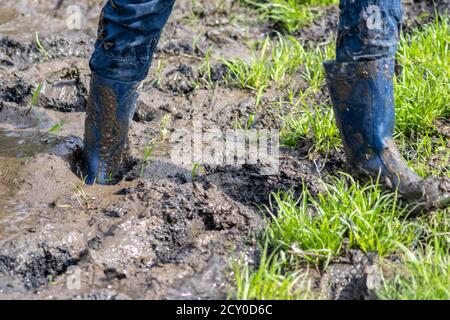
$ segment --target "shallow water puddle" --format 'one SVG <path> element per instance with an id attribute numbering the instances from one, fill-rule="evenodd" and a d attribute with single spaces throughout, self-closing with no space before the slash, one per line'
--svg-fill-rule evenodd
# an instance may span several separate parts
<path id="1" fill-rule="evenodd" d="M 49 145 L 42 142 L 42 140 L 39 135 L 35 133 L 8 131 L 0 129 L 0 157 L 7 157 L 18 158 L 29 157 L 41 152 L 49 148 Z"/>
<path id="2" fill-rule="evenodd" d="M 23 219 L 26 215 L 26 209 L 18 203 L 15 203 L 9 200 L 10 196 L 16 191 L 19 186 L 17 179 L 18 174 L 22 167 L 22 162 L 27 158 L 33 156 L 50 148 L 51 144 L 44 143 L 38 134 L 34 133 L 14 131 L 0 129 L 0 238 L 3 229 L 12 224 Z"/>
<path id="3" fill-rule="evenodd" d="M 3 35 L 11 35 L 21 32 L 19 31 L 23 31 L 26 29 L 24 27 L 20 28 L 20 27 L 13 25 L 16 23 L 12 22 L 18 17 L 18 14 L 16 10 L 12 8 L 0 8 L 0 34 Z"/>

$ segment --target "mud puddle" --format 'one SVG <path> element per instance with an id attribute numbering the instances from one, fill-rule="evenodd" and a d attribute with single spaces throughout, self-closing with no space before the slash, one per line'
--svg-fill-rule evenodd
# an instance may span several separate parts
<path id="1" fill-rule="evenodd" d="M 244 123 L 254 114 L 254 128 L 280 128 L 280 115 L 291 110 L 255 109 L 255 96 L 247 91 L 229 87 L 223 81 L 225 72 L 219 58 L 246 58 L 251 50 L 251 43 L 273 33 L 269 25 L 260 25 L 254 12 L 226 0 L 219 6 L 213 1 L 201 0 L 194 11 L 190 0 L 178 0 L 173 14 L 162 36 L 149 77 L 145 81 L 131 130 L 124 178 L 115 186 L 85 186 L 73 169 L 74 152 L 80 148 L 83 136 L 84 110 L 89 81 L 87 62 L 96 34 L 95 21 L 103 1 L 91 0 L 63 1 L 58 8 L 55 1 L 33 1 L 29 9 L 15 0 L 3 0 L 0 6 L 0 120 L 11 127 L 0 132 L 0 222 L 0 264 L 0 299 L 103 299 L 226 298 L 233 289 L 229 259 L 243 254 L 256 263 L 259 254 L 255 238 L 264 227 L 264 215 L 260 206 L 268 205 L 271 192 L 291 189 L 300 194 L 302 182 L 313 192 L 318 192 L 318 180 L 324 173 L 343 170 L 342 154 L 338 153 L 310 160 L 304 150 L 281 150 L 279 172 L 268 175 L 261 164 L 232 166 L 218 164 L 206 166 L 193 177 L 192 168 L 179 166 L 170 159 L 168 142 L 159 144 L 142 170 L 142 161 L 149 142 L 160 137 L 163 119 L 171 119 L 164 130 L 169 134 L 178 128 L 192 128 L 196 115 L 201 115 L 204 128 L 232 129 L 237 119 Z M 373 262 L 356 254 L 326 274 L 317 277 L 331 298 L 366 298 L 365 267 Z M 322 41 L 335 29 L 337 8 L 331 6 L 321 17 L 322 21 L 294 35 L 308 41 Z M 79 31 L 66 28 L 67 7 L 74 4 L 80 5 L 88 21 Z M 216 89 L 205 86 L 202 71 L 208 49 L 211 53 L 212 78 Z M 39 82 L 45 85 L 30 115 L 25 115 L 34 91 Z M 262 105 L 282 99 L 284 93 L 275 91 L 262 97 Z M 61 125 L 53 140 L 41 135 L 56 124 Z M 40 51 L 35 42 L 35 31 L 39 32 L 41 44 L 46 53 Z M 31 22 L 29 30 L 20 30 L 25 16 Z M 36 136 L 36 119 L 40 119 L 42 131 Z M 410 12 L 420 14 L 420 9 Z"/>
<path id="2" fill-rule="evenodd" d="M 17 12 L 15 9 L 11 8 L 0 8 L 0 25 L 7 23 L 13 20 L 17 17 Z"/>
<path id="3" fill-rule="evenodd" d="M 7 228 L 13 227 L 27 216 L 27 206 L 10 198 L 20 188 L 20 184 L 17 179 L 22 170 L 27 158 L 31 157 L 49 150 L 54 144 L 54 139 L 50 139 L 44 140 L 41 134 L 33 132 L 22 131 L 14 130 L 0 129 L 0 237 Z"/>
<path id="4" fill-rule="evenodd" d="M 49 149 L 51 142 L 50 140 L 42 141 L 42 134 L 30 133 L 25 132 L 11 131 L 0 129 L 0 157 L 19 158 L 30 157 Z"/>

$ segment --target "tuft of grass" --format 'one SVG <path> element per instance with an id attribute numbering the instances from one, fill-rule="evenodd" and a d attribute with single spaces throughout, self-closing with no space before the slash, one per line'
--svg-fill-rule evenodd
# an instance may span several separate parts
<path id="1" fill-rule="evenodd" d="M 203 83 L 200 84 L 202 84 L 208 88 L 212 88 L 214 87 L 214 83 L 212 80 L 212 72 L 211 61 L 212 49 L 208 48 L 205 53 L 204 62 L 200 65 L 199 70 L 201 77 L 199 81 Z"/>
<path id="2" fill-rule="evenodd" d="M 397 244 L 401 251 L 401 261 L 395 263 L 389 262 L 385 262 L 386 274 L 382 287 L 377 290 L 377 294 L 380 299 L 411 300 L 446 300 L 450 299 L 450 258 L 448 254 L 450 247 L 450 210 L 439 210 L 433 214 L 428 215 L 420 218 L 417 223 L 420 227 L 418 234 L 419 242 L 412 248 L 401 243 Z"/>
<path id="3" fill-rule="evenodd" d="M 203 165 L 198 163 L 195 163 L 192 168 L 191 173 L 191 177 L 193 181 L 196 180 L 197 177 L 205 174 L 206 172 L 206 171 Z"/>
<path id="4" fill-rule="evenodd" d="M 43 84 L 41 83 L 39 83 L 35 90 L 33 92 L 31 100 L 29 104 L 29 106 L 26 112 L 26 114 L 28 114 L 32 111 L 33 107 L 37 104 L 39 97 L 40 94 L 42 90 L 43 86 Z"/>
<path id="5" fill-rule="evenodd" d="M 419 252 L 415 252 L 411 251 L 403 246 L 404 254 L 402 264 L 391 267 L 391 272 L 396 275 L 384 281 L 383 285 L 377 292 L 379 299 L 400 300 L 450 300 L 450 258 L 447 252 L 441 250 L 423 249 Z"/>
<path id="6" fill-rule="evenodd" d="M 286 272 L 283 267 L 286 263 L 281 260 L 281 258 L 273 254 L 268 255 L 268 249 L 266 245 L 259 263 L 256 268 L 251 267 L 248 262 L 244 263 L 241 260 L 232 264 L 233 273 L 235 278 L 235 283 L 236 291 L 229 297 L 238 300 L 300 300 L 313 299 L 314 296 L 310 288 L 310 284 L 306 278 L 307 273 L 295 272 Z"/>
<path id="7" fill-rule="evenodd" d="M 311 22 L 319 15 L 318 11 L 312 10 L 318 6 L 324 6 L 337 3 L 337 0 L 272 0 L 268 1 L 248 0 L 241 0 L 242 3 L 253 8 L 255 8 L 262 18 L 270 21 L 275 24 L 275 26 L 284 31 L 291 33 L 307 25 Z"/>
<path id="8" fill-rule="evenodd" d="M 435 175 L 438 176 L 446 176 L 450 177 L 450 148 L 448 148 L 448 137 L 437 133 L 433 130 L 425 130 L 417 134 L 420 136 L 415 139 L 413 138 L 408 139 L 404 136 L 399 136 L 397 139 L 400 150 L 408 164 L 410 166 L 421 176 Z"/>
<path id="9" fill-rule="evenodd" d="M 298 40 L 291 36 L 283 36 L 279 35 L 275 40 L 271 40 L 268 36 L 262 43 L 255 44 L 261 49 L 252 52 L 252 57 L 249 62 L 241 59 L 225 60 L 222 62 L 228 67 L 229 73 L 228 82 L 232 84 L 244 89 L 249 89 L 257 92 L 262 89 L 273 86 L 280 88 L 286 87 L 291 81 L 296 82 L 303 81 L 307 82 L 308 87 L 318 90 L 324 81 L 324 74 L 321 65 L 323 61 L 332 55 L 332 46 L 319 46 L 313 49 L 309 49 Z M 298 75 L 297 79 L 291 79 L 293 75 Z"/>
<path id="10" fill-rule="evenodd" d="M 38 50 L 44 58 L 47 58 L 49 56 L 48 52 L 42 44 L 40 38 L 39 34 L 37 31 L 35 34 L 35 40 L 36 46 Z"/>
<path id="11" fill-rule="evenodd" d="M 62 128 L 66 121 L 62 120 L 60 122 L 52 126 L 46 133 L 46 134 L 51 135 L 56 135 L 60 132 Z"/>
<path id="12" fill-rule="evenodd" d="M 401 74 L 398 78 L 395 89 L 396 115 L 396 131 L 401 135 L 418 138 L 417 134 L 421 132 L 436 131 L 433 122 L 439 118 L 450 118 L 450 41 L 449 16 L 439 18 L 433 23 L 416 30 L 411 35 L 403 36 L 400 42 L 397 58 L 403 68 Z"/>
<path id="13" fill-rule="evenodd" d="M 440 253 L 447 254 L 450 249 L 450 208 L 445 210 L 439 210 L 427 216 L 422 217 L 418 222 L 421 228 L 421 243 L 429 248 L 433 248 L 436 253 Z"/>
<path id="14" fill-rule="evenodd" d="M 249 62 L 239 59 L 224 61 L 229 70 L 228 83 L 242 88 L 254 91 L 256 95 L 256 106 L 260 107 L 260 99 L 266 88 L 275 87 L 282 90 L 288 89 L 290 98 L 288 102 L 279 102 L 283 104 L 288 103 L 297 112 L 288 114 L 282 118 L 284 124 L 281 130 L 281 138 L 286 146 L 296 146 L 299 139 L 311 140 L 313 144 L 311 148 L 313 152 L 328 152 L 340 146 L 340 142 L 337 127 L 334 122 L 334 116 L 332 110 L 329 106 L 319 105 L 314 101 L 316 96 L 320 93 L 325 83 L 325 78 L 322 65 L 323 61 L 331 58 L 334 51 L 334 45 L 324 45 L 313 48 L 309 48 L 293 37 L 279 35 L 274 41 L 267 37 L 262 43 L 257 43 L 258 51 L 254 51 Z M 302 88 L 297 94 L 290 87 L 298 85 L 303 83 Z"/>
<path id="15" fill-rule="evenodd" d="M 301 110 L 301 115 L 294 116 L 290 115 L 284 117 L 284 125 L 280 133 L 283 144 L 287 146 L 296 147 L 299 140 L 310 140 L 312 143 L 311 147 L 308 153 L 312 156 L 316 153 L 321 152 L 329 153 L 333 149 L 338 148 L 341 144 L 338 127 L 336 125 L 333 111 L 331 107 L 324 107 L 315 105 L 311 108 L 306 103 L 302 103 Z"/>
<path id="16" fill-rule="evenodd" d="M 398 207 L 396 194 L 383 192 L 376 181 L 363 185 L 344 173 L 337 177 L 332 179 L 332 183 L 323 183 L 324 190 L 315 197 L 304 186 L 301 198 L 295 198 L 292 193 L 279 192 L 273 195 L 276 215 L 272 209 L 272 220 L 267 231 L 271 246 L 282 248 L 298 258 L 320 265 L 328 263 L 331 259 L 344 253 L 346 249 L 356 248 L 366 252 L 376 251 L 380 256 L 385 256 L 396 251 L 398 243 L 411 244 L 416 236 L 416 226 L 405 218 L 407 214 L 406 210 Z"/>
<path id="17" fill-rule="evenodd" d="M 157 66 L 155 72 L 155 78 L 152 83 L 152 84 L 157 87 L 160 87 L 163 78 L 162 73 L 166 65 L 165 65 L 164 61 L 160 60 L 158 60 Z"/>
<path id="18" fill-rule="evenodd" d="M 170 115 L 166 115 L 161 118 L 158 131 L 156 136 L 146 142 L 143 152 L 142 160 L 140 162 L 139 168 L 139 172 L 141 177 L 144 175 L 145 169 L 151 161 L 151 157 L 158 145 L 162 143 L 168 139 L 170 122 L 172 120 Z"/>
<path id="19" fill-rule="evenodd" d="M 83 179 L 82 185 L 76 185 L 72 183 L 72 185 L 74 189 L 74 196 L 81 208 L 85 208 L 90 209 L 91 207 L 91 200 L 93 200 L 93 198 L 87 193 L 86 192 L 84 188 L 85 184 L 85 180 Z"/>
<path id="20" fill-rule="evenodd" d="M 430 174 L 450 176 L 448 138 L 437 131 L 436 122 L 440 119 L 448 119 L 450 115 L 450 42 L 449 16 L 437 18 L 435 22 L 415 30 L 410 35 L 402 36 L 399 47 L 397 58 L 402 67 L 402 72 L 396 80 L 395 92 L 396 114 L 396 136 L 400 149 L 410 165 L 421 175 L 425 176 Z"/>

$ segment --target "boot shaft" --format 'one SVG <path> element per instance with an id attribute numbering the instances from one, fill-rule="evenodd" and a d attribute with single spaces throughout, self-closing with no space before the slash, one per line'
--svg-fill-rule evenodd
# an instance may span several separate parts
<path id="1" fill-rule="evenodd" d="M 324 63 L 326 78 L 338 126 L 340 130 L 347 157 L 352 163 L 359 164 L 382 153 L 392 138 L 394 127 L 394 92 L 393 87 L 394 65 L 394 59 L 381 59 L 381 60 L 358 62 L 346 62 L 328 61 Z"/>
<path id="2" fill-rule="evenodd" d="M 90 91 L 86 111 L 84 146 L 84 160 L 86 164 L 86 174 L 89 184 L 93 183 L 96 178 L 98 183 L 105 183 L 105 180 L 109 180 L 119 171 L 122 161 L 122 157 L 127 141 L 129 126 L 135 110 L 138 96 L 139 83 L 135 82 L 121 82 L 103 78 L 93 73 L 92 75 Z"/>

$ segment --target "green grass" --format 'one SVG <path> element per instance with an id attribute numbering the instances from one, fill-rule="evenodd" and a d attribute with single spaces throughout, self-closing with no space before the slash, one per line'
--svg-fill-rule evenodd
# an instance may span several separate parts
<path id="1" fill-rule="evenodd" d="M 280 132 L 282 143 L 286 146 L 296 147 L 299 140 L 307 140 L 311 141 L 311 147 L 308 153 L 310 157 L 314 157 L 315 153 L 320 152 L 328 153 L 333 149 L 340 147 L 341 143 L 338 129 L 335 123 L 333 111 L 331 107 L 324 107 L 317 105 L 313 105 L 311 109 L 305 102 L 300 106 L 301 112 L 301 116 L 295 116 L 289 115 L 284 118 L 284 126 Z"/>
<path id="2" fill-rule="evenodd" d="M 414 169 L 419 175 L 424 176 L 433 175 L 450 177 L 450 148 L 448 148 L 448 138 L 435 132 L 428 132 L 427 131 L 420 133 L 419 137 L 415 140 L 412 138 L 406 138 L 400 135 L 397 139 L 401 152 L 410 167 Z"/>
<path id="3" fill-rule="evenodd" d="M 410 35 L 402 37 L 397 58 L 403 69 L 401 75 L 397 79 L 395 89 L 396 117 L 396 135 L 400 148 L 411 166 L 421 175 L 437 174 L 450 176 L 450 169 L 449 165 L 450 151 L 447 146 L 448 138 L 437 132 L 436 121 L 440 119 L 448 119 L 450 115 L 450 42 L 449 16 L 437 19 L 435 23 L 427 25 L 415 31 Z"/>
<path id="4" fill-rule="evenodd" d="M 320 194 L 314 194 L 306 188 L 300 197 L 296 197 L 290 192 L 274 193 L 271 211 L 273 215 L 263 236 L 268 242 L 269 259 L 256 268 L 245 266 L 237 274 L 237 297 L 247 297 L 251 299 L 269 299 L 273 297 L 297 298 L 296 294 L 287 289 L 290 281 L 306 281 L 305 266 L 325 268 L 334 258 L 342 256 L 348 248 L 353 248 L 366 252 L 377 252 L 384 267 L 384 283 L 376 292 L 380 299 L 450 299 L 450 267 L 448 254 L 450 250 L 450 210 L 439 211 L 420 218 L 407 218 L 408 208 L 399 208 L 396 193 L 384 193 L 377 185 L 362 185 L 345 176 L 338 175 L 322 186 Z M 424 26 L 402 37 L 397 58 L 404 69 L 395 82 L 396 123 L 395 139 L 404 157 L 410 166 L 423 176 L 431 174 L 450 176 L 450 151 L 447 137 L 438 131 L 437 122 L 450 117 L 450 62 L 448 17 L 441 17 L 433 24 Z M 282 117 L 281 139 L 284 145 L 297 147 L 302 140 L 311 141 L 310 157 L 314 157 L 314 153 L 326 153 L 341 146 L 330 103 L 323 100 L 324 80 L 322 61 L 333 56 L 333 45 L 323 45 L 316 48 L 305 47 L 300 41 L 288 36 L 280 36 L 259 46 L 251 61 L 228 61 L 231 71 L 230 84 L 258 93 L 275 88 L 283 95 L 279 103 L 293 112 Z M 295 81 L 306 83 L 297 92 L 291 83 Z M 395 254 L 400 261 L 390 262 L 390 254 Z M 306 297 L 314 298 L 314 294 L 308 293 Z"/>
<path id="5" fill-rule="evenodd" d="M 47 58 L 49 56 L 48 52 L 42 44 L 39 33 L 37 31 L 35 34 L 35 43 L 38 50 L 44 58 Z"/>
<path id="6" fill-rule="evenodd" d="M 419 223 L 422 229 L 421 235 L 424 238 L 415 251 L 401 244 L 400 246 L 403 252 L 403 257 L 401 263 L 386 263 L 387 272 L 389 276 L 385 280 L 383 286 L 378 290 L 377 294 L 381 299 L 412 300 L 423 300 L 427 299 L 440 300 L 446 300 L 450 299 L 450 258 L 449 254 L 450 246 L 450 221 L 449 210 L 441 210 L 430 216 L 422 217 Z"/>
<path id="7" fill-rule="evenodd" d="M 272 247 L 279 247 L 289 252 L 296 257 L 317 264 L 327 264 L 332 258 L 343 254 L 346 249 L 356 248 L 366 252 L 376 251 L 381 256 L 385 256 L 396 251 L 396 242 L 411 244 L 416 236 L 415 231 L 415 225 L 405 219 L 407 211 L 398 207 L 395 194 L 382 192 L 377 183 L 362 185 L 345 174 L 341 174 L 330 183 L 323 183 L 324 191 L 316 196 L 312 195 L 309 190 L 304 190 L 302 196 L 297 199 L 290 193 L 278 193 L 274 195 L 274 206 L 277 210 L 267 231 Z"/>
<path id="8" fill-rule="evenodd" d="M 241 0 L 241 2 L 256 9 L 263 19 L 271 21 L 277 27 L 282 30 L 290 33 L 295 32 L 302 27 L 306 26 L 316 18 L 319 14 L 317 11 L 312 10 L 313 7 L 324 6 L 337 3 L 337 0 L 271 0 L 267 1 L 249 0 Z"/>
<path id="9" fill-rule="evenodd" d="M 166 114 L 161 118 L 158 131 L 155 136 L 147 141 L 142 154 L 142 158 L 139 165 L 140 169 L 139 170 L 141 178 L 144 175 L 146 167 L 151 163 L 151 158 L 156 148 L 162 143 L 168 139 L 170 122 L 172 120 L 170 115 Z"/>
<path id="10" fill-rule="evenodd" d="M 402 38 L 399 46 L 398 61 L 404 68 L 395 85 L 396 127 L 396 137 L 400 148 L 408 159 L 409 148 L 412 144 L 416 145 L 416 159 L 411 159 L 410 164 L 422 175 L 434 173 L 449 175 L 449 168 L 439 171 L 428 165 L 430 157 L 437 150 L 447 149 L 445 143 L 447 138 L 437 133 L 435 125 L 437 119 L 450 117 L 450 54 L 449 50 L 450 36 L 448 24 L 449 18 L 445 17 Z M 283 119 L 285 124 L 281 130 L 282 143 L 289 146 L 296 146 L 299 139 L 313 140 L 312 152 L 327 152 L 339 146 L 336 128 L 330 106 L 313 100 L 325 83 L 322 62 L 333 57 L 334 45 L 330 44 L 309 48 L 292 36 L 280 36 L 274 40 L 268 39 L 256 45 L 259 49 L 254 51 L 249 62 L 239 59 L 224 61 L 229 69 L 228 84 L 260 93 L 268 88 L 276 88 L 280 90 L 292 90 L 292 84 L 304 82 L 307 89 L 294 94 L 297 100 L 290 101 L 293 113 Z M 448 158 L 448 152 L 442 156 L 441 164 L 445 162 Z"/>
<path id="11" fill-rule="evenodd" d="M 291 97 L 290 101 L 281 101 L 280 104 L 288 104 L 293 112 L 283 118 L 284 125 L 281 129 L 281 139 L 283 144 L 289 146 L 296 146 L 300 139 L 313 140 L 312 151 L 317 152 L 328 152 L 340 145 L 338 130 L 334 122 L 334 116 L 330 106 L 317 105 L 313 97 L 318 94 L 325 84 L 324 72 L 322 66 L 323 61 L 331 59 L 334 52 L 334 45 L 324 45 L 311 48 L 304 45 L 294 37 L 281 35 L 274 39 L 267 38 L 261 43 L 257 43 L 258 50 L 253 51 L 252 58 L 248 61 L 239 59 L 223 61 L 229 68 L 228 84 L 256 92 L 257 99 L 266 88 L 276 88 L 282 91 L 288 92 Z M 300 82 L 305 89 L 296 92 L 296 87 Z"/>
<path id="12" fill-rule="evenodd" d="M 422 133 L 427 133 L 435 130 L 433 123 L 437 118 L 450 118 L 450 40 L 449 17 L 439 19 L 434 23 L 414 32 L 410 35 L 402 37 L 397 57 L 403 69 L 395 87 L 396 93 L 395 99 L 396 105 L 396 131 L 400 134 L 410 137 Z"/>
<path id="13" fill-rule="evenodd" d="M 287 264 L 281 260 L 284 258 L 273 255 L 268 255 L 267 245 L 263 250 L 261 260 L 256 268 L 249 266 L 248 262 L 244 263 L 241 261 L 232 264 L 235 281 L 235 285 L 237 289 L 230 298 L 241 300 L 305 300 L 319 297 L 313 295 L 310 289 L 310 284 L 303 273 L 299 272 L 289 272 L 282 267 Z"/>
<path id="14" fill-rule="evenodd" d="M 42 90 L 43 84 L 41 83 L 39 83 L 36 88 L 33 92 L 32 97 L 30 102 L 26 113 L 29 114 L 32 110 L 34 106 L 38 103 L 39 97 Z"/>
<path id="15" fill-rule="evenodd" d="M 379 299 L 400 300 L 450 300 L 450 258 L 447 252 L 440 251 L 436 252 L 431 249 L 423 250 L 423 252 L 413 252 L 404 247 L 405 252 L 401 267 L 397 265 L 391 267 L 391 271 L 394 275 L 384 281 L 383 285 L 377 292 Z"/>
<path id="16" fill-rule="evenodd" d="M 43 134 L 46 135 L 44 134 L 50 135 L 56 135 L 61 131 L 63 127 L 66 122 L 64 119 L 57 123 L 51 127 L 48 131 Z"/>
<path id="17" fill-rule="evenodd" d="M 273 40 L 267 38 L 260 43 L 255 43 L 259 50 L 253 50 L 251 61 L 246 61 L 241 59 L 227 60 L 224 61 L 229 70 L 229 75 L 228 80 L 229 84 L 244 89 L 258 91 L 269 86 L 280 88 L 288 87 L 288 83 L 303 81 L 307 86 L 317 90 L 323 83 L 324 75 L 321 65 L 323 61 L 331 57 L 333 51 L 332 46 L 319 46 L 312 49 L 305 46 L 298 40 L 291 36 L 280 36 Z"/>

